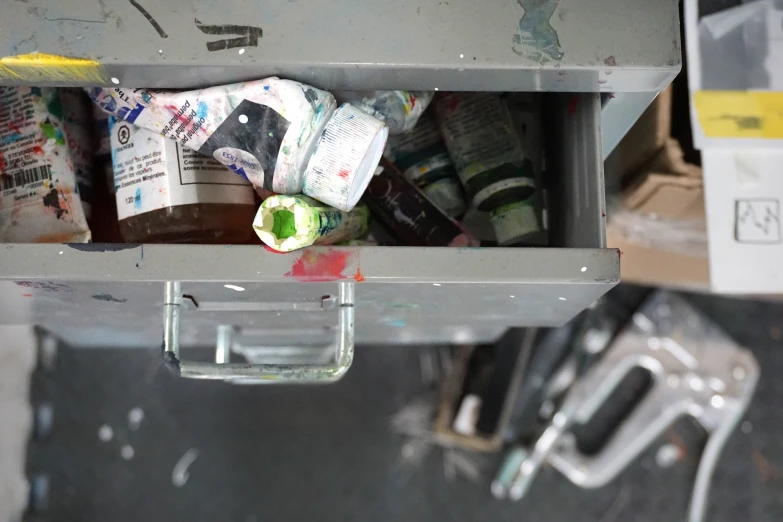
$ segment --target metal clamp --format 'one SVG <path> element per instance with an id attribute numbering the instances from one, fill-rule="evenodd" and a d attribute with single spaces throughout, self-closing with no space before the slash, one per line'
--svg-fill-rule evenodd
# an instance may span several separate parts
<path id="1" fill-rule="evenodd" d="M 180 356 L 179 336 L 181 311 L 184 305 L 180 282 L 167 282 L 165 286 L 164 312 L 163 363 L 174 373 L 186 378 L 229 380 L 259 380 L 277 382 L 334 382 L 340 379 L 350 367 L 353 360 L 354 348 L 354 282 L 339 282 L 339 301 L 338 319 L 334 344 L 334 361 L 329 364 L 276 364 L 230 363 L 232 336 L 235 331 L 233 327 L 217 327 L 215 363 L 187 361 L 183 361 Z"/>
<path id="2" fill-rule="evenodd" d="M 569 391 L 552 421 L 529 451 L 512 453 L 493 486 L 493 494 L 519 499 L 524 495 L 543 464 L 548 462 L 576 484 L 585 488 L 601 487 L 615 478 L 670 426 L 680 416 L 689 415 L 703 426 L 709 436 L 698 470 L 691 503 L 689 521 L 703 520 L 711 476 L 723 447 L 747 408 L 759 377 L 758 364 L 750 352 L 739 347 L 721 331 L 679 297 L 659 291 L 633 316 L 633 323 L 623 331 L 604 356 Z M 574 424 L 588 422 L 630 372 L 640 367 L 649 371 L 653 380 L 651 388 L 615 431 L 603 449 L 595 455 L 584 455 L 577 448 L 575 438 L 568 432 Z M 508 468 L 515 461 L 516 472 Z"/>

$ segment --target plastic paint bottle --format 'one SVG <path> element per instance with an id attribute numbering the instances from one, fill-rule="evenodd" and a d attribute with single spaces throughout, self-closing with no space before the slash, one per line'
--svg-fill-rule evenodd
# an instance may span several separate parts
<path id="1" fill-rule="evenodd" d="M 490 93 L 454 93 L 443 94 L 434 103 L 444 141 L 468 196 L 479 210 L 489 212 L 498 244 L 502 246 L 521 243 L 540 230 L 534 203 L 536 188 L 533 166 L 528 153 L 524 151 L 506 105 L 498 94 Z"/>
<path id="2" fill-rule="evenodd" d="M 382 122 L 347 104 L 337 108 L 332 94 L 292 81 L 269 77 L 268 79 L 184 92 L 153 91 L 124 88 L 93 88 L 88 90 L 92 99 L 103 109 L 130 123 L 153 131 L 217 160 L 255 185 L 278 194 L 303 193 L 342 210 L 350 210 L 360 199 L 381 157 L 389 131 Z"/>
<path id="3" fill-rule="evenodd" d="M 390 137 L 385 157 L 392 161 L 408 180 L 420 188 L 422 192 L 449 216 L 457 219 L 465 213 L 466 206 L 463 190 L 456 171 L 443 143 L 434 115 L 430 112 L 423 115 L 414 129 L 405 135 Z"/>
<path id="4" fill-rule="evenodd" d="M 411 91 L 389 90 L 387 91 L 339 91 L 334 95 L 342 102 L 348 102 L 383 122 L 389 127 L 389 135 L 393 136 L 403 134 L 412 131 L 433 98 L 434 92 L 428 91 Z"/>
<path id="5" fill-rule="evenodd" d="M 348 212 L 329 207 L 312 198 L 301 195 L 275 195 L 265 200 L 260 207 L 254 221 L 253 226 L 258 236 L 265 244 L 278 251 L 287 252 L 313 245 L 329 245 L 359 238 L 369 231 L 369 211 L 365 205 L 359 204 L 353 210 Z"/>
<path id="6" fill-rule="evenodd" d="M 383 171 L 374 176 L 363 198 L 370 209 L 371 215 L 405 246 L 456 246 L 461 247 L 478 246 L 479 242 L 465 231 L 458 223 L 450 218 L 411 183 L 401 173 L 392 163 L 385 161 Z"/>
<path id="7" fill-rule="evenodd" d="M 91 238 L 77 184 L 75 166 L 78 162 L 69 145 L 80 150 L 89 150 L 89 142 L 81 143 L 79 133 L 70 134 L 63 116 L 61 90 L 56 88 L 18 87 L 0 87 L 0 242 L 20 243 L 31 242 L 50 243 L 89 242 Z"/>
<path id="8" fill-rule="evenodd" d="M 126 242 L 174 243 L 243 243 L 254 237 L 251 225 L 255 211 L 254 193 L 251 185 L 228 170 L 220 163 L 146 129 L 141 129 L 123 121 L 113 121 L 111 125 L 111 140 L 116 200 L 120 231 Z"/>

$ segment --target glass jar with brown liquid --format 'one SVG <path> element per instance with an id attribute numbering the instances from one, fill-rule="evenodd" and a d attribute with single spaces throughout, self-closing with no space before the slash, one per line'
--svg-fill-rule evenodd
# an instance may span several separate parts
<path id="1" fill-rule="evenodd" d="M 149 130 L 139 128 L 122 121 L 111 121 L 112 162 L 114 169 L 114 183 L 120 231 L 125 241 L 137 243 L 201 243 L 224 244 L 249 243 L 256 237 L 251 225 L 256 212 L 254 192 L 250 183 L 211 158 L 207 157 Z"/>

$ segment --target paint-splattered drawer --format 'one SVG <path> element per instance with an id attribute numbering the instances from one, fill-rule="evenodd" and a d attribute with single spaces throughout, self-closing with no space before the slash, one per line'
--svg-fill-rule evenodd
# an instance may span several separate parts
<path id="1" fill-rule="evenodd" d="M 67 342 L 78 345 L 154 346 L 160 344 L 165 282 L 178 280 L 185 302 L 181 328 L 182 345 L 206 345 L 214 342 L 214 330 L 220 324 L 236 324 L 265 336 L 310 336 L 334 325 L 339 308 L 335 302 L 340 282 L 349 282 L 354 287 L 355 333 L 357 342 L 474 342 L 495 340 L 509 326 L 553 326 L 563 324 L 619 282 L 620 264 L 618 251 L 605 248 L 604 199 L 599 96 L 595 94 L 551 94 L 547 96 L 547 174 L 550 178 L 549 217 L 551 248 L 434 248 L 386 247 L 313 248 L 282 255 L 252 246 L 146 245 L 0 245 L 0 324 L 39 324 L 57 333 Z"/>

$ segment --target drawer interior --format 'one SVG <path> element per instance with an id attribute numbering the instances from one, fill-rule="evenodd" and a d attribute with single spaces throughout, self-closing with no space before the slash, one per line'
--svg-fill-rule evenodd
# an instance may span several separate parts
<path id="1" fill-rule="evenodd" d="M 295 330 L 304 324 L 326 329 L 335 322 L 331 311 L 311 308 L 325 296 L 335 296 L 338 281 L 356 282 L 356 342 L 478 342 L 495 340 L 509 326 L 557 326 L 569 320 L 619 281 L 619 252 L 606 249 L 600 95 L 592 93 L 543 93 L 543 131 L 549 248 L 316 247 L 281 255 L 253 245 L 0 244 L 0 324 L 33 323 L 52 329 L 72 344 L 154 346 L 160 341 L 164 281 L 182 281 L 182 292 L 196 297 L 197 301 L 218 304 L 190 314 L 183 337 L 185 344 L 210 344 L 216 325 L 229 323 L 264 330 Z M 246 303 L 231 308 L 219 303 Z M 307 262 L 322 269 L 308 269 Z"/>

